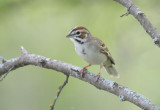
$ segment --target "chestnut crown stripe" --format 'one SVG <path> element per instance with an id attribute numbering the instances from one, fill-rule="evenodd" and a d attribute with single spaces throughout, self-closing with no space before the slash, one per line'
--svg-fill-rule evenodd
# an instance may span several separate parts
<path id="1" fill-rule="evenodd" d="M 80 30 L 87 30 L 88 31 L 85 27 L 81 26 L 77 26 L 79 27 L 75 27 L 73 30 L 73 31 Z"/>
<path id="2" fill-rule="evenodd" d="M 82 31 L 83 30 L 89 33 L 88 29 L 86 29 L 86 28 L 82 26 L 78 26 L 78 27 L 73 28 L 71 32 L 79 30 Z"/>

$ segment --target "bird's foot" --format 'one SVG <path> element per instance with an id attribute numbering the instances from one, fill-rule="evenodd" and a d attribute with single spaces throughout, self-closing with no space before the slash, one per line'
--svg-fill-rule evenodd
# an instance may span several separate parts
<path id="1" fill-rule="evenodd" d="M 84 78 L 85 72 L 87 69 L 85 67 L 79 71 L 80 74 L 82 78 Z"/>
<path id="2" fill-rule="evenodd" d="M 101 74 L 99 73 L 94 77 L 96 78 L 96 82 L 98 82 L 99 79 Z"/>

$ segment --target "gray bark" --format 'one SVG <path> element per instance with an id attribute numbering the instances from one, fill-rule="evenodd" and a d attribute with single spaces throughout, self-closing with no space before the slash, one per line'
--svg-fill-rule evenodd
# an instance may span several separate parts
<path id="1" fill-rule="evenodd" d="M 33 65 L 38 66 L 44 68 L 55 70 L 62 73 L 66 75 L 72 76 L 83 81 L 87 82 L 92 85 L 101 90 L 103 90 L 111 93 L 114 94 L 119 97 L 121 101 L 128 101 L 138 106 L 143 109 L 148 110 L 157 110 L 160 108 L 154 104 L 148 99 L 142 95 L 135 92 L 124 86 L 120 85 L 117 83 L 100 77 L 98 81 L 95 80 L 97 80 L 96 75 L 90 72 L 86 71 L 84 77 L 81 77 L 81 75 L 79 75 L 79 70 L 80 72 L 81 68 L 64 62 L 55 60 L 53 59 L 47 58 L 43 56 L 38 55 L 29 53 L 22 47 L 21 46 L 22 55 L 16 58 L 13 58 L 9 60 L 4 60 L 6 61 L 1 64 L 0 65 L 0 76 L 5 75 L 5 73 L 7 73 L 11 71 L 27 65 Z"/>
<path id="2" fill-rule="evenodd" d="M 160 47 L 160 35 L 156 29 L 151 23 L 144 13 L 137 7 L 133 4 L 132 0 L 113 0 L 121 4 L 125 7 L 126 7 L 127 11 L 127 14 L 124 15 L 126 15 L 130 14 L 134 16 L 143 27 L 145 30 L 150 36 L 153 40 L 154 43 L 159 47 Z"/>

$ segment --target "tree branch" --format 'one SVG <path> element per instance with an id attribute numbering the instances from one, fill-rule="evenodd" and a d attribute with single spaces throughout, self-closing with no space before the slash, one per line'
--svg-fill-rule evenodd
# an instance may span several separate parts
<path id="1" fill-rule="evenodd" d="M 153 40 L 154 43 L 159 47 L 160 47 L 160 35 L 157 31 L 155 27 L 153 26 L 149 20 L 142 11 L 133 4 L 132 0 L 113 0 L 119 3 L 125 7 L 126 7 L 127 11 L 127 14 L 122 15 L 122 16 L 126 15 L 131 14 L 136 18 L 143 27 Z"/>
<path id="2" fill-rule="evenodd" d="M 82 79 L 81 75 L 79 75 L 79 71 L 82 69 L 78 67 L 64 62 L 50 59 L 43 56 L 33 54 L 29 53 L 22 47 L 21 46 L 22 55 L 16 58 L 11 58 L 13 59 L 8 60 L 7 59 L 5 63 L 0 64 L 0 76 L 1 76 L 8 72 L 19 68 L 23 66 L 29 65 L 33 65 L 38 66 L 44 68 L 55 70 L 69 76 L 72 76 L 81 80 L 89 83 L 97 88 L 101 90 L 107 91 L 119 97 L 121 101 L 128 101 L 138 106 L 143 109 L 148 110 L 158 110 L 159 108 L 159 107 L 155 105 L 148 99 L 142 95 L 137 93 L 133 91 L 128 88 L 118 84 L 118 83 L 111 81 L 108 80 L 101 77 L 99 79 L 97 83 L 96 79 L 97 81 L 96 75 L 87 71 L 85 71 L 85 75 Z M 10 69 L 11 68 L 13 69 Z"/>
<path id="3" fill-rule="evenodd" d="M 60 86 L 58 90 L 55 98 L 52 105 L 50 105 L 50 110 L 54 110 L 54 107 L 59 96 L 61 92 L 64 87 L 68 82 L 68 80 L 69 76 L 67 75 L 66 74 L 66 78 L 63 84 L 63 85 Z"/>

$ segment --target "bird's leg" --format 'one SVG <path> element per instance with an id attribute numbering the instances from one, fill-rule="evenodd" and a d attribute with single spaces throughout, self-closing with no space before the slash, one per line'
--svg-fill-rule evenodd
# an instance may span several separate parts
<path id="1" fill-rule="evenodd" d="M 84 71 L 86 71 L 89 66 L 90 68 L 91 64 L 88 65 L 84 67 L 83 66 L 83 70 L 82 68 L 79 72 L 82 78 L 83 76 L 84 78 Z"/>
<path id="2" fill-rule="evenodd" d="M 96 78 L 96 83 L 99 79 L 101 74 L 101 72 L 103 65 L 101 63 L 100 68 L 100 70 L 98 74 L 96 76 L 97 80 Z"/>

